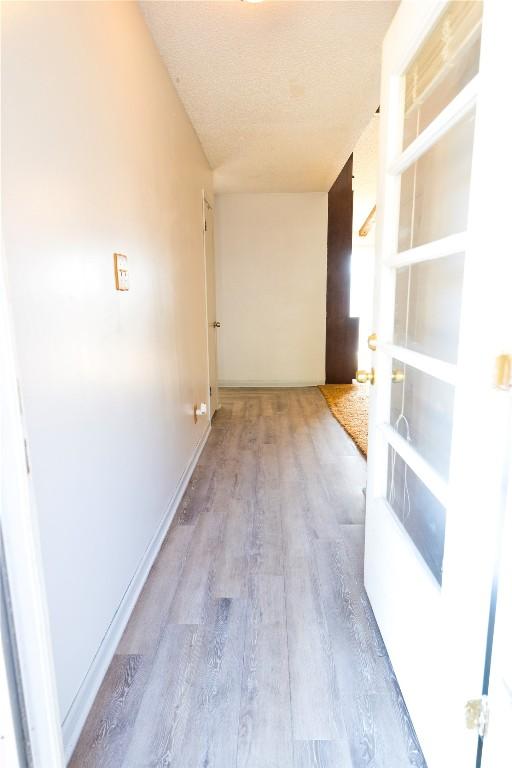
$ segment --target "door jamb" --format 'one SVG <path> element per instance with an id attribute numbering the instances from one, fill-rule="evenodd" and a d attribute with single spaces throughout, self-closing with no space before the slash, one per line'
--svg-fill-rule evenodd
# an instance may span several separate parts
<path id="1" fill-rule="evenodd" d="M 4 544 L 5 562 L 16 642 L 15 648 L 19 664 L 23 702 L 27 720 L 27 731 L 34 768 L 64 768 L 64 762 L 61 727 L 42 560 L 36 511 L 31 484 L 27 442 L 24 427 L 6 274 L 5 256 L 0 252 L 0 368 L 2 372 L 0 384 L 0 469 L 1 475 L 0 498 L 0 522 Z"/>
<path id="2" fill-rule="evenodd" d="M 213 416 L 211 404 L 212 402 L 210 372 L 210 356 L 209 331 L 208 308 L 208 282 L 206 242 L 206 227 L 207 209 L 213 211 L 213 206 L 209 201 L 207 195 L 206 190 L 202 188 L 202 218 L 203 240 L 203 254 L 204 272 L 205 294 L 206 331 L 206 338 L 208 369 L 208 415 L 211 424 Z M 217 410 L 221 407 L 217 401 L 217 403 Z"/>

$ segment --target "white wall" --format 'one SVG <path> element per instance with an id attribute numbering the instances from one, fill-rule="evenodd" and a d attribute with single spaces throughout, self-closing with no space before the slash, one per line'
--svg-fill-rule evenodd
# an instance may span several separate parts
<path id="1" fill-rule="evenodd" d="M 353 221 L 351 271 L 351 315 L 359 317 L 359 333 L 358 368 L 369 369 L 372 363 L 372 355 L 367 345 L 367 338 L 373 331 L 373 298 L 375 247 L 375 222 L 366 237 L 359 237 L 359 231 L 376 202 L 377 194 L 378 161 L 379 143 L 379 126 L 380 114 L 374 114 L 354 149 L 353 156 Z"/>
<path id="2" fill-rule="evenodd" d="M 201 190 L 212 182 L 208 164 L 135 3 L 12 3 L 2 3 L 2 100 L 3 230 L 34 490 L 39 517 L 62 718 L 67 713 L 132 578 L 205 431 L 205 421 L 194 424 L 192 404 L 207 399 L 207 360 Z M 128 255 L 131 287 L 125 294 L 114 291 L 113 251 Z"/>
<path id="3" fill-rule="evenodd" d="M 219 333 L 219 384 L 224 385 L 298 385 L 324 383 L 325 377 L 326 273 L 327 263 L 327 193 L 260 194 L 217 195 L 215 209 L 215 237 L 217 284 L 217 313 L 221 326 Z"/>

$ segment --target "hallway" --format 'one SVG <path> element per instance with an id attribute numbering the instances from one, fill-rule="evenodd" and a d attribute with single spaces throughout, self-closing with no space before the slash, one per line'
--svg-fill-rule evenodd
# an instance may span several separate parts
<path id="1" fill-rule="evenodd" d="M 222 390 L 222 408 L 214 419 L 211 435 L 101 688 L 72 759 L 71 768 L 140 768 L 144 766 L 288 768 L 330 767 L 349 768 L 403 768 L 425 764 L 363 587 L 363 536 L 365 461 L 331 415 L 317 388 L 298 389 Z"/>

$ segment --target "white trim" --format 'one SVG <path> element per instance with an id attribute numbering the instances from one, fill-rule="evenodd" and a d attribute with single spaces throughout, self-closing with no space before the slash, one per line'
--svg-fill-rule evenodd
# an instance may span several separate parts
<path id="1" fill-rule="evenodd" d="M 220 400 L 218 391 L 219 387 L 218 376 L 218 354 L 217 337 L 214 330 L 214 339 L 215 337 L 214 350 L 210 349 L 210 330 L 209 303 L 211 303 L 211 296 L 209 296 L 208 281 L 209 270 L 207 252 L 207 232 L 206 228 L 208 211 L 214 216 L 214 207 L 209 201 L 204 188 L 202 190 L 202 219 L 203 241 L 203 255 L 204 277 L 205 302 L 206 344 L 207 352 L 208 374 L 207 390 L 208 416 L 210 423 L 216 411 L 220 409 Z M 212 250 L 213 276 L 214 290 L 215 288 L 215 243 L 212 239 Z M 211 357 L 215 356 L 215 372 L 217 377 L 212 386 L 211 371 Z M 216 408 L 212 410 L 212 399 L 215 403 Z M 214 320 L 216 320 L 216 307 L 215 309 Z M 215 302 L 216 305 L 216 296 L 214 296 Z"/>
<path id="2" fill-rule="evenodd" d="M 27 733 L 34 768 L 60 768 L 64 765 L 62 742 L 55 675 L 36 507 L 33 499 L 25 452 L 23 419 L 17 377 L 17 365 L 14 339 L 11 327 L 10 308 L 2 246 L 0 253 L 0 410 L 0 518 L 4 547 L 5 563 L 15 635 L 16 652 L 19 663 L 21 684 L 19 694 L 23 701 L 27 719 Z"/>
<path id="3" fill-rule="evenodd" d="M 214 414 L 212 411 L 212 385 L 210 373 L 210 356 L 212 352 L 210 348 L 209 335 L 208 300 L 208 275 L 207 254 L 206 231 L 207 209 L 213 211 L 213 206 L 209 203 L 204 187 L 202 190 L 202 224 L 203 246 L 204 293 L 205 323 L 208 377 L 207 386 L 208 417 L 210 422 Z"/>
<path id="4" fill-rule="evenodd" d="M 378 426 L 389 445 L 395 450 L 424 484 L 446 509 L 448 500 L 448 484 L 414 448 L 395 430 L 388 423 L 383 423 Z"/>
<path id="5" fill-rule="evenodd" d="M 240 381 L 236 380 L 223 380 L 218 382 L 219 388 L 291 388 L 312 387 L 326 384 L 325 380 L 305 381 L 292 381 L 270 380 L 244 380 Z"/>
<path id="6" fill-rule="evenodd" d="M 83 681 L 65 717 L 62 726 L 62 731 L 66 762 L 70 759 L 95 698 L 121 638 L 151 568 L 156 558 L 203 449 L 211 431 L 209 424 L 196 447 L 189 463 L 180 480 L 177 488 L 168 504 L 167 509 L 121 601 Z"/>
<path id="7" fill-rule="evenodd" d="M 10 688 L 7 676 L 7 662 L 2 641 L 2 632 L 8 632 L 7 628 L 0 628 L 0 765 L 12 768 L 21 768 L 21 763 L 18 748 L 16 732 L 16 718 L 17 716 L 12 705 Z"/>
<path id="8" fill-rule="evenodd" d="M 419 135 L 389 166 L 388 173 L 395 176 L 402 174 L 418 159 L 425 153 L 441 138 L 475 106 L 478 92 L 479 77 L 478 73 L 455 97 Z"/>
<path id="9" fill-rule="evenodd" d="M 467 232 L 456 233 L 434 241 L 403 251 L 399 253 L 395 253 L 386 260 L 386 265 L 392 268 L 398 268 L 436 259 L 460 253 L 465 253 L 467 242 Z"/>
<path id="10" fill-rule="evenodd" d="M 387 355 L 438 379 L 447 383 L 454 385 L 457 383 L 457 366 L 427 355 L 400 346 L 389 344 L 384 344 L 382 348 Z"/>

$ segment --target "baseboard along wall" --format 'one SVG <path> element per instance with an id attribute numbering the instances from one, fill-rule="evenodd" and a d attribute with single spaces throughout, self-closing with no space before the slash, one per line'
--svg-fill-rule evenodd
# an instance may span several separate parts
<path id="1" fill-rule="evenodd" d="M 223 380 L 218 382 L 219 388 L 291 388 L 310 387 L 325 384 L 325 379 L 321 380 L 309 381 L 280 381 L 258 380 L 245 380 L 241 381 L 229 380 Z"/>
<path id="2" fill-rule="evenodd" d="M 166 511 L 128 586 L 75 698 L 62 723 L 63 744 L 66 762 L 70 759 L 93 703 L 140 594 L 159 551 L 210 433 L 211 429 L 209 424 L 193 453 L 189 463 L 180 480 L 177 488 L 168 503 Z"/>

